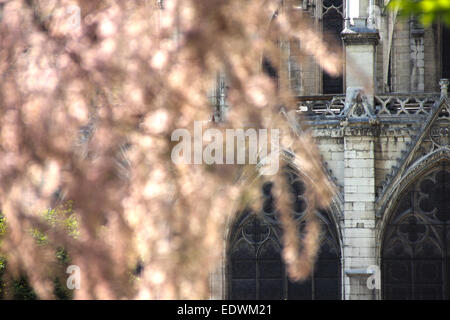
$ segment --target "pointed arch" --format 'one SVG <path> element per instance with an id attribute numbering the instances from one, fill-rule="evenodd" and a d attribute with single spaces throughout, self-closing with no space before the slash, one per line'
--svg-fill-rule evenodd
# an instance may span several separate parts
<path id="1" fill-rule="evenodd" d="M 273 183 L 266 183 L 262 189 L 262 212 L 256 213 L 249 210 L 245 210 L 237 214 L 229 230 L 226 253 L 226 298 L 231 299 L 341 299 L 341 242 L 339 228 L 335 221 L 335 216 L 328 210 L 321 210 L 317 214 L 322 226 L 321 246 L 313 274 L 310 279 L 303 282 L 291 282 L 288 278 L 285 266 L 281 256 L 281 238 L 282 234 L 281 225 L 275 207 L 272 192 Z M 291 185 L 291 189 L 297 200 L 293 203 L 293 211 L 301 235 L 302 225 L 302 216 L 308 204 L 303 196 L 307 186 L 299 177 L 289 174 L 288 178 Z"/>
<path id="2" fill-rule="evenodd" d="M 407 170 L 404 173 L 402 177 L 391 189 L 391 194 L 384 207 L 384 211 L 381 217 L 377 239 L 381 241 L 381 236 L 384 234 L 386 225 L 391 218 L 394 210 L 398 204 L 400 195 L 404 193 L 407 188 L 416 181 L 418 177 L 425 175 L 428 171 L 436 167 L 441 163 L 445 163 L 450 162 L 450 148 L 444 147 L 436 150 L 424 156 Z"/>
<path id="3" fill-rule="evenodd" d="M 382 295 L 384 299 L 450 299 L 450 156 L 448 149 L 438 158 L 431 162 L 423 160 L 417 165 L 418 169 L 414 175 L 410 174 L 405 176 L 401 183 L 397 193 L 393 197 L 393 204 L 383 218 L 379 238 L 381 244 L 380 251 L 382 274 Z M 429 155 L 427 160 L 434 159 L 433 155 Z"/>

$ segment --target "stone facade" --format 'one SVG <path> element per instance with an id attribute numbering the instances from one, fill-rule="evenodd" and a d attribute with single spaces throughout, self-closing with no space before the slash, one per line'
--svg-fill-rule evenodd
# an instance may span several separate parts
<path id="1" fill-rule="evenodd" d="M 450 58 L 442 49 L 442 43 L 450 40 L 442 38 L 442 25 L 438 24 L 428 28 L 421 27 L 414 19 L 399 18 L 395 13 L 387 12 L 381 3 L 367 0 L 353 0 L 344 2 L 338 11 L 348 18 L 343 26 L 342 38 L 345 61 L 343 92 L 325 98 L 317 95 L 323 90 L 321 72 L 311 59 L 305 59 L 302 66 L 296 66 L 289 75 L 297 78 L 290 81 L 299 97 L 299 112 L 308 118 L 328 173 L 340 192 L 335 198 L 332 213 L 339 239 L 341 263 L 341 299 L 381 299 L 389 297 L 390 293 L 382 286 L 389 281 L 383 266 L 383 240 L 390 220 L 399 205 L 398 200 L 412 183 L 438 165 L 446 170 L 450 155 L 449 133 L 450 129 L 450 100 L 447 93 L 448 81 L 439 79 L 446 75 L 442 67 L 442 60 Z M 227 244 L 223 256 L 223 264 L 211 275 L 211 299 L 223 299 L 228 297 Z M 309 10 L 320 21 L 325 5 L 331 1 L 302 1 L 305 10 Z"/>

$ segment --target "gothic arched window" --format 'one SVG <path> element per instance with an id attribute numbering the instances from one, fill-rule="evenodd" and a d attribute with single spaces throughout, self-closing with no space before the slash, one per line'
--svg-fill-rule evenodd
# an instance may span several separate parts
<path id="1" fill-rule="evenodd" d="M 331 37 L 333 41 L 341 47 L 341 38 L 340 34 L 343 29 L 344 24 L 343 13 L 343 0 L 323 0 L 322 5 L 322 11 L 323 31 L 326 37 Z M 323 94 L 339 94 L 343 92 L 343 77 L 341 76 L 334 77 L 330 75 L 324 71 L 322 77 Z"/>
<path id="2" fill-rule="evenodd" d="M 336 229 L 329 216 L 325 211 L 318 212 L 318 216 L 322 224 L 321 246 L 318 259 L 314 268 L 313 274 L 308 280 L 301 282 L 291 282 L 288 277 L 286 269 L 281 256 L 281 242 L 282 230 L 274 204 L 274 200 L 271 190 L 273 185 L 269 182 L 263 186 L 263 213 L 257 214 L 247 210 L 238 215 L 236 220 L 231 229 L 227 253 L 228 257 L 228 299 L 340 299 L 340 253 Z M 301 234 L 303 215 L 307 205 L 304 197 L 305 187 L 304 183 L 290 175 L 291 189 L 297 200 L 293 206 L 294 214 Z"/>
<path id="3" fill-rule="evenodd" d="M 416 181 L 405 190 L 400 198 L 396 208 L 387 225 L 384 236 L 382 255 L 382 267 L 383 299 L 450 299 L 450 162 L 444 161 Z"/>

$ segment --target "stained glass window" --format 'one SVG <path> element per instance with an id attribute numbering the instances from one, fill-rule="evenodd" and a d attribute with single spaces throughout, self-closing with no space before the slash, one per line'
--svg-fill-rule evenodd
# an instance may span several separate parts
<path id="1" fill-rule="evenodd" d="M 289 280 L 286 269 L 281 257 L 281 241 L 282 232 L 272 193 L 273 184 L 268 183 L 263 186 L 263 212 L 257 214 L 248 210 L 240 213 L 232 227 L 228 249 L 228 298 L 235 299 L 340 299 L 340 253 L 336 230 L 328 213 L 324 210 L 317 213 L 322 225 L 321 247 L 313 274 L 308 280 L 301 282 L 293 282 Z M 296 200 L 293 204 L 293 212 L 301 234 L 303 218 L 307 203 L 304 197 L 305 189 L 305 184 L 295 176 L 289 175 L 291 191 Z"/>
<path id="2" fill-rule="evenodd" d="M 382 263 L 383 299 L 450 299 L 450 293 L 450 166 L 449 162 L 444 162 L 419 179 L 404 191 L 398 202 L 397 207 L 386 228 L 384 238 L 382 256 Z"/>

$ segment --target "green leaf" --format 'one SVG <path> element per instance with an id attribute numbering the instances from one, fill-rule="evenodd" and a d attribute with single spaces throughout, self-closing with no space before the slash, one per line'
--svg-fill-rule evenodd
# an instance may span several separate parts
<path id="1" fill-rule="evenodd" d="M 391 10 L 398 8 L 400 15 L 404 16 L 408 16 L 412 15 L 417 16 L 420 22 L 426 26 L 428 26 L 434 22 L 441 20 L 446 24 L 450 25 L 450 0 L 393 0 L 389 2 L 387 7 Z"/>

